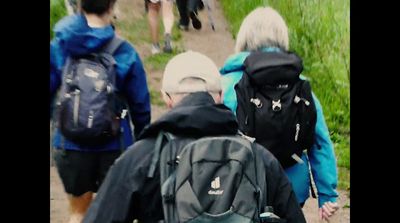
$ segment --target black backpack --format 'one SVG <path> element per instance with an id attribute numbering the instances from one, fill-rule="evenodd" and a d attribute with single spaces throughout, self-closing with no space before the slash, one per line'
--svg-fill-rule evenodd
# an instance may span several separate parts
<path id="1" fill-rule="evenodd" d="M 116 63 L 113 54 L 125 40 L 115 37 L 98 52 L 83 56 L 77 57 L 68 57 L 62 75 L 63 77 L 60 98 L 58 105 L 58 125 L 64 137 L 78 144 L 91 146 L 105 144 L 120 133 L 120 121 L 122 109 L 121 98 L 118 97 L 116 86 L 116 71 L 115 67 Z"/>
<path id="2" fill-rule="evenodd" d="M 161 191 L 164 215 L 164 222 L 169 223 L 187 222 L 204 223 L 218 222 L 243 223 L 261 222 L 260 215 L 266 205 L 266 182 L 264 165 L 261 156 L 255 156 L 255 151 L 251 142 L 239 136 L 229 136 L 207 137 L 196 139 L 186 139 L 178 138 L 168 133 L 160 133 L 156 141 L 155 150 L 148 177 L 153 177 L 159 159 Z M 163 138 L 167 138 L 168 143 L 162 146 Z M 280 220 L 275 214 L 276 219 Z"/>
<path id="3" fill-rule="evenodd" d="M 303 150 L 310 149 L 314 142 L 315 134 L 316 114 L 316 110 L 309 82 L 301 79 L 299 76 L 303 69 L 302 62 L 300 58 L 293 53 L 285 52 L 261 52 L 257 51 L 250 54 L 244 62 L 244 72 L 240 81 L 235 85 L 235 89 L 238 103 L 236 112 L 239 125 L 239 129 L 249 136 L 254 137 L 257 142 L 267 148 L 270 152 L 274 154 L 284 168 L 294 165 L 297 162 L 302 163 L 301 157 Z"/>

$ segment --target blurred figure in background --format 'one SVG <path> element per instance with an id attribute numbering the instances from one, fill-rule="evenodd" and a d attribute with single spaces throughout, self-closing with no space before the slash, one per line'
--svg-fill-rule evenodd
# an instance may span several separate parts
<path id="1" fill-rule="evenodd" d="M 191 19 L 193 27 L 197 30 L 201 30 L 202 24 L 198 17 L 198 9 L 203 9 L 204 7 L 203 3 L 199 0 L 176 0 L 177 6 L 179 13 L 180 17 L 179 24 L 179 29 L 187 31 L 189 28 L 189 22 Z"/>
<path id="2" fill-rule="evenodd" d="M 151 52 L 153 55 L 156 54 L 161 53 L 161 50 L 159 42 L 159 22 L 160 8 L 161 10 L 162 19 L 164 27 L 164 42 L 163 51 L 166 53 L 172 53 L 172 48 L 171 37 L 172 29 L 174 21 L 173 6 L 173 0 L 145 0 L 146 11 L 148 14 L 148 20 L 150 28 L 151 38 L 152 44 L 151 48 Z"/>

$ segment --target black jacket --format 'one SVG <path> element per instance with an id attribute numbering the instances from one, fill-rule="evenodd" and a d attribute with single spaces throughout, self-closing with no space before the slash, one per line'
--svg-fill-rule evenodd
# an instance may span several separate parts
<path id="1" fill-rule="evenodd" d="M 204 136 L 233 135 L 237 134 L 237 123 L 235 117 L 227 107 L 215 104 L 211 96 L 206 93 L 193 93 L 182 100 L 179 104 L 153 124 L 146 127 L 136 143 L 123 154 L 113 165 L 99 190 L 95 199 L 92 203 L 83 222 L 88 223 L 132 222 L 135 218 L 142 222 L 156 222 L 163 219 L 162 199 L 161 201 L 159 170 L 153 178 L 146 178 L 153 155 L 155 139 L 160 130 L 166 131 L 179 136 L 195 138 Z M 287 220 L 288 223 L 299 222 L 305 222 L 304 216 L 293 191 L 291 185 L 279 163 L 270 152 L 257 144 L 256 149 L 259 156 L 262 156 L 266 170 L 267 188 L 267 203 L 273 207 L 275 214 Z"/>

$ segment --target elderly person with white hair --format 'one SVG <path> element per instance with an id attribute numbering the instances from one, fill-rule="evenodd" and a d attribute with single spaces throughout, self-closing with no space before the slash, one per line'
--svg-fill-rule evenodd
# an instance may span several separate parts
<path id="1" fill-rule="evenodd" d="M 282 17 L 273 9 L 269 7 L 261 7 L 254 10 L 244 19 L 238 32 L 235 49 L 236 53 L 227 59 L 224 65 L 220 70 L 222 77 L 223 99 L 223 103 L 233 111 L 237 116 L 238 101 L 235 87 L 241 79 L 246 68 L 244 62 L 252 52 L 269 52 L 271 57 L 274 53 L 279 52 L 282 58 L 296 58 L 297 64 L 289 64 L 289 66 L 295 66 L 299 67 L 298 74 L 302 71 L 301 59 L 296 55 L 288 52 L 289 46 L 288 29 Z M 311 148 L 298 157 L 303 161 L 286 168 L 285 171 L 292 185 L 299 203 L 302 207 L 309 197 L 310 191 L 311 179 L 309 170 L 310 168 L 317 189 L 319 208 L 319 218 L 328 220 L 335 212 L 338 208 L 337 200 L 338 194 L 336 190 L 337 182 L 337 173 L 336 162 L 332 143 L 329 136 L 329 132 L 324 119 L 321 105 L 317 98 L 312 94 L 314 100 L 316 112 L 315 139 L 314 143 Z M 305 79 L 301 75 L 300 78 Z"/>

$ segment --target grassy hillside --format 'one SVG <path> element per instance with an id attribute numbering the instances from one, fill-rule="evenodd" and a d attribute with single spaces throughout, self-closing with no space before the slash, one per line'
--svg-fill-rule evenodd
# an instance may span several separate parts
<path id="1" fill-rule="evenodd" d="M 64 0 L 50 0 L 50 34 L 52 39 L 54 34 L 53 31 L 54 26 L 57 22 L 57 21 L 66 15 L 67 15 L 67 11 L 65 5 Z"/>

